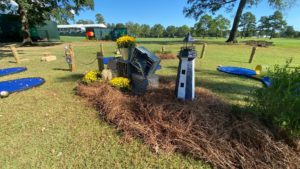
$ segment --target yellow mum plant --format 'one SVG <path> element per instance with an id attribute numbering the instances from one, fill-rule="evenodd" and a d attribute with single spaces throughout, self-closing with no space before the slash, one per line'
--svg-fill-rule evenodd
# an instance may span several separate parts
<path id="1" fill-rule="evenodd" d="M 117 39 L 117 44 L 118 48 L 128 48 L 135 47 L 136 45 L 136 39 L 133 37 L 129 36 L 125 35 L 127 36 L 123 36 Z"/>
<path id="2" fill-rule="evenodd" d="M 111 80 L 109 82 L 110 85 L 121 90 L 128 91 L 131 89 L 130 82 L 131 81 L 127 78 L 121 77 L 116 77 Z"/>
<path id="3" fill-rule="evenodd" d="M 90 72 L 86 73 L 82 81 L 87 84 L 92 83 L 97 81 L 101 82 L 102 81 L 101 76 L 101 72 L 97 70 L 92 70 L 94 71 L 88 71 Z"/>

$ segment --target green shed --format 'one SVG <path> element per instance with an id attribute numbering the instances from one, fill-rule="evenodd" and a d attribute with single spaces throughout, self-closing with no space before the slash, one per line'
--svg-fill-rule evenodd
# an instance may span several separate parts
<path id="1" fill-rule="evenodd" d="M 115 40 L 122 36 L 127 35 L 127 28 L 117 28 L 113 29 L 109 28 L 94 28 L 95 38 L 98 40 Z"/>
<path id="2" fill-rule="evenodd" d="M 18 42 L 22 41 L 21 23 L 18 15 L 14 15 L 0 14 L 0 42 Z M 30 28 L 31 37 L 33 41 L 43 40 L 50 41 L 59 41 L 60 39 L 59 34 L 56 23 L 52 21 L 45 21 L 44 25 L 32 26 Z"/>
<path id="3" fill-rule="evenodd" d="M 55 41 L 59 41 L 60 39 L 59 33 L 58 31 L 56 22 L 50 21 L 45 21 L 44 25 L 38 26 L 31 28 L 31 36 L 33 40 L 38 40 Z"/>

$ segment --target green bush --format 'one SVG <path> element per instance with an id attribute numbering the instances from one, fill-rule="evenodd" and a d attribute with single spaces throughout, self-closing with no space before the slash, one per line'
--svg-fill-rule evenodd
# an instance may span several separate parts
<path id="1" fill-rule="evenodd" d="M 265 119 L 270 122 L 281 130 L 287 133 L 289 137 L 294 138 L 300 137 L 300 67 L 296 68 L 291 68 L 290 65 L 293 60 L 288 60 L 285 66 L 281 67 L 279 65 L 275 65 L 273 70 L 268 73 L 271 79 L 271 87 L 265 88 L 260 88 L 253 92 L 253 99 L 251 99 L 251 106 L 260 117 Z"/>

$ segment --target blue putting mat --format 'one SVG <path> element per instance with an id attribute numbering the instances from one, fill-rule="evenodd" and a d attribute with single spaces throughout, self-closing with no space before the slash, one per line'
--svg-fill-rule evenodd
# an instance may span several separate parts
<path id="1" fill-rule="evenodd" d="M 268 77 L 266 76 L 261 79 L 262 83 L 267 87 L 270 87 L 271 85 L 271 79 Z"/>
<path id="2" fill-rule="evenodd" d="M 247 77 L 255 79 L 261 81 L 266 87 L 270 87 L 271 85 L 271 80 L 270 78 L 266 76 L 262 78 L 258 77 L 256 77 L 257 74 L 255 70 L 253 70 L 245 68 L 235 67 L 230 67 L 220 66 L 216 69 L 219 71 L 230 74 L 238 75 Z"/>
<path id="3" fill-rule="evenodd" d="M 253 70 L 245 68 L 237 67 L 219 66 L 221 67 L 219 67 L 216 69 L 222 72 L 231 74 L 244 76 L 249 77 L 251 77 L 257 75 L 257 73 Z"/>
<path id="4" fill-rule="evenodd" d="M 21 67 L 16 67 L 12 68 L 0 69 L 0 77 L 3 76 L 4 76 L 8 75 L 22 72 L 27 70 L 27 68 Z"/>
<path id="5" fill-rule="evenodd" d="M 25 90 L 42 85 L 45 81 L 43 78 L 21 78 L 23 79 L 18 79 L 7 81 L 0 82 L 0 92 L 5 91 L 9 92 L 7 93 L 12 93 L 21 91 Z"/>

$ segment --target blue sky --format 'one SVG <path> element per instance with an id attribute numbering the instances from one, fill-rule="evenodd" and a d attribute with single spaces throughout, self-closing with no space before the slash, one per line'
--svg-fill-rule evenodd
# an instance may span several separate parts
<path id="1" fill-rule="evenodd" d="M 186 7 L 186 0 L 95 0 L 95 11 L 81 11 L 79 15 L 75 17 L 75 20 L 82 19 L 88 19 L 95 20 L 95 13 L 101 13 L 104 17 L 106 22 L 111 23 L 125 23 L 129 21 L 136 22 L 142 24 L 146 24 L 153 25 L 159 23 L 165 26 L 172 25 L 179 26 L 184 25 L 193 26 L 196 21 L 192 18 L 185 18 L 182 11 L 185 5 Z M 285 19 L 287 20 L 288 24 L 294 26 L 295 29 L 300 31 L 300 7 L 299 2 L 290 9 L 283 11 Z M 262 3 L 249 9 L 246 9 L 245 12 L 250 11 L 256 15 L 258 21 L 261 16 L 267 16 L 272 14 L 276 10 L 269 7 L 265 0 L 262 0 Z M 235 10 L 230 13 L 223 11 L 218 12 L 217 14 L 222 14 L 226 17 L 232 21 L 235 13 Z"/>

